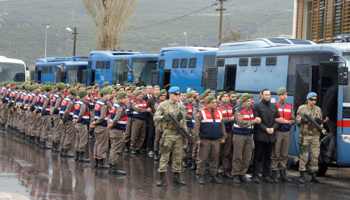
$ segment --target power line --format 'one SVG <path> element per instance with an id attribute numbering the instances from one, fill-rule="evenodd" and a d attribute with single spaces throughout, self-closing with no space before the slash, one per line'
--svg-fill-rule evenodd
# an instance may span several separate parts
<path id="1" fill-rule="evenodd" d="M 209 6 L 193 12 L 177 17 L 172 19 L 161 22 L 154 24 L 144 26 L 140 27 L 138 27 L 130 29 L 128 30 L 135 30 L 140 29 L 147 28 L 155 26 L 166 23 L 172 21 L 188 16 L 192 14 L 197 13 L 204 10 L 209 8 L 213 6 L 215 6 L 215 4 L 213 4 Z"/>

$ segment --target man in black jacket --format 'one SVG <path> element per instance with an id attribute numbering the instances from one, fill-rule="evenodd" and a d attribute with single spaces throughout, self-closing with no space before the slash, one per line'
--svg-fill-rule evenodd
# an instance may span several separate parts
<path id="1" fill-rule="evenodd" d="M 270 172 L 272 151 L 273 151 L 276 140 L 276 135 L 275 131 L 279 125 L 275 120 L 275 119 L 280 117 L 277 106 L 271 102 L 270 104 L 271 93 L 268 89 L 264 89 L 262 92 L 263 99 L 254 106 L 254 113 L 255 117 L 260 117 L 262 123 L 255 125 L 254 138 L 255 149 L 254 153 L 253 170 L 253 181 L 256 183 L 261 183 L 258 175 L 259 171 L 259 165 L 263 152 L 264 154 L 263 171 L 262 176 L 263 174 L 263 181 L 266 182 L 273 183 Z"/>

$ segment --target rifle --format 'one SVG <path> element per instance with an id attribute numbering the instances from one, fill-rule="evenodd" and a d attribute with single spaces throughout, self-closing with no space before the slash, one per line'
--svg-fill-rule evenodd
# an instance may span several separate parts
<path id="1" fill-rule="evenodd" d="M 193 144 L 194 142 L 192 138 L 188 132 L 181 126 L 179 122 L 172 114 L 168 113 L 167 116 L 168 117 L 172 120 L 173 125 L 175 125 L 177 129 L 184 138 L 186 138 L 189 143 Z"/>
<path id="2" fill-rule="evenodd" d="M 313 125 L 317 127 L 320 131 L 325 130 L 324 128 L 319 125 L 323 122 L 321 120 L 319 123 L 315 120 L 309 115 L 308 114 L 304 114 L 305 118 L 308 119 L 309 122 Z M 329 137 L 330 139 L 334 141 L 334 140 L 327 131 L 326 131 L 325 135 Z"/>

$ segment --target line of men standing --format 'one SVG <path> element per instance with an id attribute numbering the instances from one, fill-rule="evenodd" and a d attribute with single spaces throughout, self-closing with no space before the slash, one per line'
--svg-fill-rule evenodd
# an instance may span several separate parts
<path id="1" fill-rule="evenodd" d="M 217 177 L 219 166 L 223 167 L 223 177 L 232 178 L 235 183 L 250 182 L 246 175 L 250 165 L 252 165 L 253 182 L 260 183 L 259 170 L 260 160 L 264 158 L 263 166 L 262 181 L 271 183 L 278 182 L 277 173 L 279 169 L 281 181 L 286 182 L 291 182 L 285 171 L 291 135 L 291 126 L 297 123 L 300 127 L 299 136 L 301 157 L 300 162 L 300 183 L 305 183 L 304 175 L 309 149 L 311 160 L 312 182 L 323 183 L 316 175 L 319 150 L 319 131 L 303 114 L 309 114 L 315 119 L 322 119 L 322 112 L 316 105 L 317 93 L 310 93 L 307 97 L 307 104 L 299 107 L 296 118 L 290 104 L 286 103 L 287 93 L 286 88 L 280 88 L 277 92 L 279 100 L 276 104 L 270 102 L 271 92 L 267 89 L 263 90 L 259 96 L 260 102 L 254 104 L 254 95 L 221 92 L 216 96 L 212 95 L 209 89 L 199 95 L 195 89 L 185 93 L 180 91 L 178 87 L 171 87 L 168 92 L 171 99 L 166 100 L 167 91 L 156 86 L 147 85 L 138 89 L 130 84 L 126 87 L 111 87 L 108 82 L 103 84 L 104 88 L 100 90 L 98 85 L 86 87 L 81 84 L 76 84 L 72 87 L 63 83 L 53 84 L 37 84 L 9 82 L 3 82 L 0 97 L 1 127 L 4 128 L 6 123 L 8 130 L 44 149 L 51 149 L 64 157 L 75 157 L 75 161 L 90 162 L 85 156 L 85 149 L 89 135 L 95 137 L 95 145 L 93 155 L 96 168 L 109 169 L 110 174 L 125 174 L 118 166 L 118 160 L 123 148 L 125 152 L 131 151 L 131 155 L 142 154 L 146 150 L 156 161 L 160 160 L 158 171 L 160 175 L 157 186 L 163 185 L 168 162 L 172 158 L 173 182 L 183 185 L 187 184 L 180 179 L 181 165 L 196 170 L 199 184 L 205 184 L 204 175 L 208 166 L 211 182 L 220 184 L 223 182 Z M 174 114 L 177 119 L 193 138 L 194 144 L 184 139 L 167 114 Z M 52 142 L 52 148 L 47 144 L 50 133 L 51 119 L 54 127 Z M 109 165 L 105 164 L 110 140 L 111 145 L 109 157 Z M 71 152 L 74 136 L 76 136 L 75 145 L 75 156 Z"/>

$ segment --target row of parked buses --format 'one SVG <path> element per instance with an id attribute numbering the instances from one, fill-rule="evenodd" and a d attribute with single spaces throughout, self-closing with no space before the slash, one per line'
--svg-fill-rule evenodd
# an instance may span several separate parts
<path id="1" fill-rule="evenodd" d="M 159 85 L 163 88 L 168 88 L 178 85 L 183 92 L 195 88 L 200 93 L 209 88 L 215 92 L 233 90 L 240 93 L 250 93 L 255 95 L 255 99 L 264 88 L 270 89 L 272 93 L 272 101 L 277 100 L 276 90 L 282 86 L 288 89 L 288 102 L 293 106 L 295 113 L 301 104 L 305 103 L 306 95 L 311 91 L 319 93 L 318 105 L 322 108 L 323 98 L 328 88 L 334 84 L 338 85 L 337 126 L 337 166 L 350 166 L 350 157 L 348 153 L 350 146 L 350 90 L 347 75 L 350 62 L 350 43 L 317 44 L 306 40 L 277 38 L 262 38 L 222 44 L 219 48 L 197 47 L 176 47 L 162 48 L 158 55 L 139 52 L 111 51 L 94 51 L 86 58 L 55 58 L 39 59 L 36 64 L 35 71 L 35 81 L 44 81 L 74 83 L 79 82 L 87 85 L 98 84 L 108 81 L 112 84 L 132 82 L 138 86 L 150 84 Z M 289 153 L 295 156 L 299 156 L 298 139 L 298 129 L 296 125 L 292 131 L 292 142 Z M 328 166 L 320 162 L 320 175 L 324 174 Z"/>

